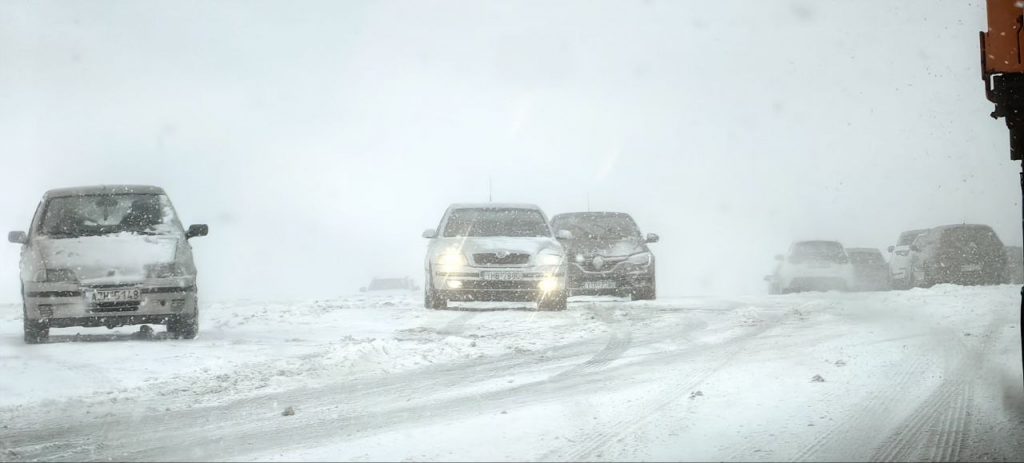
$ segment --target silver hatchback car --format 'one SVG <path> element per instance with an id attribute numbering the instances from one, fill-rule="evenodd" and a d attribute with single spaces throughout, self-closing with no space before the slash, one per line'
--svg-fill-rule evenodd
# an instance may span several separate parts
<path id="1" fill-rule="evenodd" d="M 113 327 L 136 324 L 164 324 L 174 337 L 194 338 L 198 331 L 196 272 L 191 247 L 187 239 L 208 234 L 207 225 L 193 225 L 184 230 L 169 199 L 162 188 L 150 186 L 117 185 L 70 188 L 47 191 L 37 209 L 28 232 L 9 232 L 8 241 L 22 245 L 20 268 L 23 300 L 24 339 L 28 343 L 38 343 L 48 338 L 50 327 L 93 326 Z"/>

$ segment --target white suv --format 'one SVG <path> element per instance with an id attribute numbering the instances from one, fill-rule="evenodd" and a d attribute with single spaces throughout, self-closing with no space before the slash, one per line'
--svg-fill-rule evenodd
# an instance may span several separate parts
<path id="1" fill-rule="evenodd" d="M 800 241 L 792 244 L 787 255 L 775 257 L 779 262 L 774 275 L 767 277 L 771 284 L 770 293 L 775 294 L 813 290 L 847 290 L 854 285 L 854 269 L 841 243 L 834 241 Z"/>
<path id="2" fill-rule="evenodd" d="M 559 240 L 571 239 L 571 234 L 565 230 L 553 235 L 544 213 L 536 205 L 485 203 L 481 204 L 454 204 L 447 209 L 438 227 L 424 231 L 423 237 L 430 239 L 425 261 L 425 307 L 432 309 L 445 309 L 449 301 L 513 301 L 536 302 L 541 310 L 565 310 L 567 295 L 565 282 L 566 266 L 564 250 Z"/>

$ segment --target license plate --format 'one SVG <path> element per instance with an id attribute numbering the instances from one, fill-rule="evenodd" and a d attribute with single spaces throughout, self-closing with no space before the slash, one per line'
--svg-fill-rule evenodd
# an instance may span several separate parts
<path id="1" fill-rule="evenodd" d="M 583 283 L 583 289 L 612 289 L 616 288 L 616 281 L 587 281 Z"/>
<path id="2" fill-rule="evenodd" d="M 960 270 L 966 272 L 981 271 L 982 268 L 980 264 L 971 264 L 969 265 L 962 265 Z"/>
<path id="3" fill-rule="evenodd" d="M 141 291 L 137 288 L 131 288 L 129 289 L 103 290 L 94 290 L 92 293 L 92 302 L 97 303 L 115 302 L 136 301 L 141 300 Z"/>
<path id="4" fill-rule="evenodd" d="M 481 275 L 484 280 L 495 281 L 507 281 L 522 280 L 524 276 L 523 277 L 523 273 L 515 272 L 485 272 Z"/>

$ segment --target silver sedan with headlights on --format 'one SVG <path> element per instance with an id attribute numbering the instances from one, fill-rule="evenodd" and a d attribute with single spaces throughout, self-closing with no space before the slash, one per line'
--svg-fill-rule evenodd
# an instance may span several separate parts
<path id="1" fill-rule="evenodd" d="M 188 239 L 208 234 L 207 225 L 193 225 L 184 230 L 168 197 L 160 187 L 119 185 L 70 188 L 47 191 L 37 209 L 28 232 L 18 231 L 8 233 L 9 242 L 21 244 L 21 278 L 23 302 L 24 340 L 28 343 L 38 343 L 48 338 L 50 327 L 95 326 L 113 327 L 138 324 L 165 324 L 170 334 L 188 339 L 194 338 L 198 331 L 196 272 Z"/>
<path id="2" fill-rule="evenodd" d="M 539 207 L 529 204 L 482 203 L 478 204 L 453 204 L 446 211 L 438 227 L 424 231 L 423 237 L 430 239 L 425 261 L 425 307 L 432 309 L 442 309 L 447 307 L 449 301 L 494 301 L 535 302 L 541 310 L 562 310 L 566 308 L 567 293 L 565 284 L 566 266 L 564 250 L 560 241 L 571 240 L 571 233 L 563 230 L 553 234 L 544 214 Z"/>

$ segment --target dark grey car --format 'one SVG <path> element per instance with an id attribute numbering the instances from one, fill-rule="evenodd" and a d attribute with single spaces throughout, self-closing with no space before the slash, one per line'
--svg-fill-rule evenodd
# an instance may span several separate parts
<path id="1" fill-rule="evenodd" d="M 571 232 L 573 239 L 564 244 L 568 262 L 568 282 L 570 295 L 602 295 L 629 296 L 636 300 L 652 300 L 656 298 L 656 272 L 655 257 L 646 244 L 658 242 L 659 238 L 656 234 L 642 235 L 634 220 L 629 214 L 616 212 L 577 212 L 558 214 L 552 218 L 552 228 Z"/>

